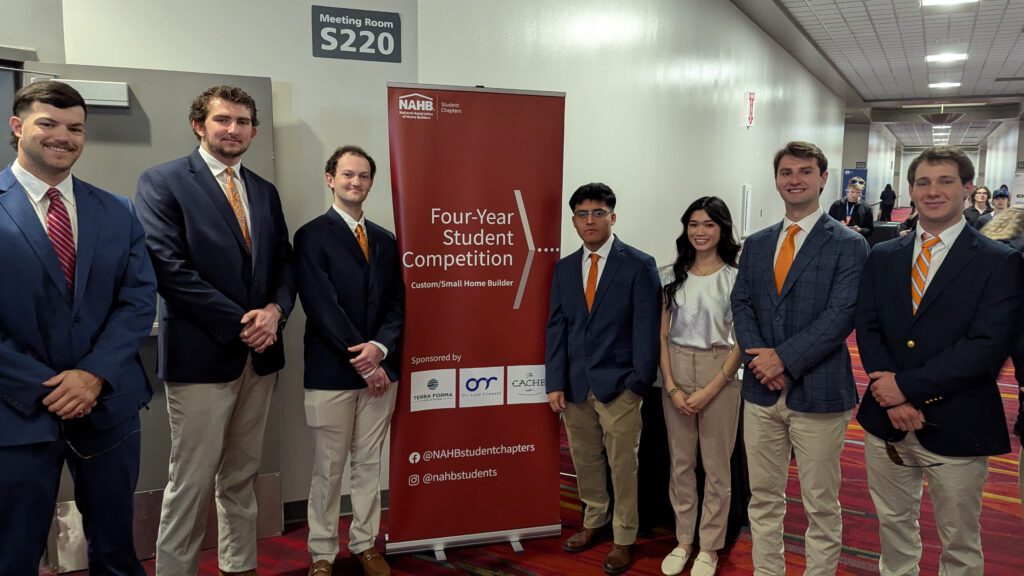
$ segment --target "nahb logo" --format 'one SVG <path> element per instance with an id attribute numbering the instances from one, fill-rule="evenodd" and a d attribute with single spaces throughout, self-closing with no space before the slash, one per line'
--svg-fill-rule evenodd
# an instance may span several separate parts
<path id="1" fill-rule="evenodd" d="M 398 108 L 400 117 L 411 119 L 434 119 L 434 103 L 433 98 L 419 93 L 413 93 L 404 95 L 398 97 Z"/>
<path id="2" fill-rule="evenodd" d="M 504 366 L 459 369 L 459 407 L 465 407 L 504 405 L 505 388 L 504 381 Z"/>

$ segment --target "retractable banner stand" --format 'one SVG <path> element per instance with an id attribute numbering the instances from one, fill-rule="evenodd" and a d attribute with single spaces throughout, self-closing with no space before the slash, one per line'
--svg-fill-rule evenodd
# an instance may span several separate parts
<path id="1" fill-rule="evenodd" d="M 391 173 L 397 237 L 406 287 L 406 318 L 402 346 L 403 370 L 391 435 L 387 552 L 433 550 L 441 557 L 446 547 L 505 541 L 518 548 L 519 540 L 560 534 L 558 420 L 548 407 L 545 389 L 544 344 L 550 284 L 560 241 L 564 106 L 564 94 L 402 84 L 388 84 Z"/>

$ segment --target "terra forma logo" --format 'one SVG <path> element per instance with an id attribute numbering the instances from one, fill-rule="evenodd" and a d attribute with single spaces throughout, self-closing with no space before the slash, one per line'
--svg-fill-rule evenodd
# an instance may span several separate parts
<path id="1" fill-rule="evenodd" d="M 427 388 L 431 391 L 433 391 L 437 389 L 439 385 L 439 381 L 435 378 L 432 378 L 427 381 Z"/>
<path id="2" fill-rule="evenodd" d="M 433 98 L 419 93 L 412 93 L 410 94 L 402 95 L 398 97 L 398 109 L 400 117 L 408 119 L 417 119 L 422 120 L 429 119 L 433 119 L 435 111 Z"/>

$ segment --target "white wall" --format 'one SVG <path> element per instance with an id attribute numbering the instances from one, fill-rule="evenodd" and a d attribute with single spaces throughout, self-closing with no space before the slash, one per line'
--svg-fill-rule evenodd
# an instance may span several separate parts
<path id="1" fill-rule="evenodd" d="M 874 204 L 879 201 L 880 195 L 886 184 L 893 184 L 893 171 L 895 166 L 897 141 L 894 135 L 882 124 L 872 123 L 868 135 L 866 192 L 868 204 Z M 879 209 L 875 206 L 874 211 L 877 218 L 879 214 Z"/>
<path id="2" fill-rule="evenodd" d="M 1002 125 L 990 134 L 987 140 L 988 145 L 985 169 L 985 183 L 990 189 L 994 189 L 1003 184 L 1007 184 L 1013 193 L 1013 182 L 1018 154 L 1018 143 L 1020 135 L 1020 121 L 1016 119 L 1002 121 Z"/>
<path id="3" fill-rule="evenodd" d="M 0 0 L 0 45 L 12 47 L 35 49 L 39 62 L 63 63 L 65 54 L 62 16 L 62 0 Z M 3 110 L 5 119 L 9 110 Z M 30 64 L 25 67 L 31 68 Z"/>
<path id="4" fill-rule="evenodd" d="M 331 202 L 323 180 L 323 165 L 333 148 L 348 143 L 363 145 L 378 161 L 378 173 L 366 211 L 369 218 L 393 229 L 386 123 L 386 81 L 415 82 L 417 71 L 417 6 L 415 0 L 319 0 L 316 4 L 401 13 L 402 23 L 403 61 L 399 64 L 312 58 L 311 4 L 276 0 L 178 0 L 174 2 L 128 2 L 124 0 L 77 0 L 64 3 L 64 37 L 67 63 L 262 76 L 273 78 L 276 185 L 280 190 L 290 232 L 323 212 Z M 302 402 L 302 335 L 305 316 L 298 309 L 287 326 L 285 338 L 288 366 L 283 370 L 276 400 L 281 403 L 282 488 L 284 502 L 307 499 L 312 450 Z M 182 131 L 190 129 L 186 121 L 188 102 L 181 102 Z"/>
<path id="5" fill-rule="evenodd" d="M 843 156 L 841 165 L 836 168 L 851 169 L 857 169 L 857 162 L 867 162 L 868 158 L 869 136 L 871 125 L 867 124 L 852 124 L 846 123 L 844 129 Z"/>
<path id="6" fill-rule="evenodd" d="M 795 139 L 810 140 L 821 146 L 831 160 L 832 176 L 822 198 L 835 198 L 840 181 L 844 123 L 844 103 L 815 79 L 726 0 L 634 0 L 518 0 L 514 2 L 447 0 L 420 1 L 420 81 L 426 83 L 566 92 L 564 199 L 583 182 L 606 181 L 619 196 L 617 232 L 623 240 L 655 256 L 661 265 L 674 259 L 674 238 L 681 232 L 680 215 L 693 200 L 707 194 L 719 195 L 728 202 L 738 226 L 742 184 L 754 186 L 753 231 L 781 219 L 784 207 L 774 187 L 772 157 L 785 142 Z M 742 127 L 744 91 L 757 91 L 755 127 Z M 563 250 L 574 250 L 581 243 L 571 227 L 567 208 L 562 231 Z"/>

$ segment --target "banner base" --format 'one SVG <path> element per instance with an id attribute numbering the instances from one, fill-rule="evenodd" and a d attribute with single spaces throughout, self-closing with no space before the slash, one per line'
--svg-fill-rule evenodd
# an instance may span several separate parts
<path id="1" fill-rule="evenodd" d="M 519 529 L 480 533 L 402 542 L 387 542 L 385 549 L 387 554 L 415 552 L 429 550 L 434 552 L 440 562 L 445 560 L 444 550 L 448 548 L 469 546 L 505 542 L 509 542 L 516 552 L 521 552 L 522 548 L 519 542 L 523 540 L 530 539 L 560 536 L 562 528 L 561 524 L 550 525 Z"/>

